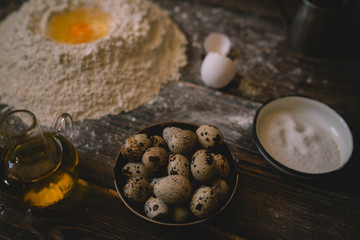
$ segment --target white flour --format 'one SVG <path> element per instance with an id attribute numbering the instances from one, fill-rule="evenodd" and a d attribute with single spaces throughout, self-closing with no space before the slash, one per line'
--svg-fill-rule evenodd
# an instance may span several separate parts
<path id="1" fill-rule="evenodd" d="M 179 69 L 186 64 L 185 48 L 186 38 L 163 10 L 146 0 L 107 0 L 99 1 L 77 0 L 71 1 L 63 0 L 59 1 L 31 0 L 23 5 L 20 10 L 9 15 L 0 25 L 0 101 L 15 108 L 24 108 L 34 112 L 42 124 L 49 126 L 53 124 L 57 115 L 63 112 L 69 112 L 75 120 L 81 120 L 87 118 L 95 118 L 130 110 L 153 99 L 165 82 L 179 79 Z M 74 45 L 58 44 L 44 36 L 45 30 L 48 22 L 53 13 L 75 9 L 80 7 L 99 8 L 111 14 L 115 23 L 106 37 L 94 42 Z"/>
<path id="2" fill-rule="evenodd" d="M 286 112 L 276 112 L 265 117 L 262 129 L 259 136 L 265 149 L 270 153 L 270 155 L 281 163 L 290 168 L 307 173 L 322 173 L 331 171 L 339 168 L 341 164 L 340 159 L 340 151 L 333 137 L 320 126 L 318 126 L 313 122 Z"/>

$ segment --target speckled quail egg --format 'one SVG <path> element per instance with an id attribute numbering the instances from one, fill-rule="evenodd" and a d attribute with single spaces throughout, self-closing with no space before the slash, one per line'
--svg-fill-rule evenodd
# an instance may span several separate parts
<path id="1" fill-rule="evenodd" d="M 142 163 L 144 164 L 147 171 L 154 172 L 159 171 L 162 166 L 165 166 L 168 160 L 168 152 L 164 148 L 158 147 L 149 147 L 144 153 L 142 157 Z"/>
<path id="2" fill-rule="evenodd" d="M 217 171 L 216 164 L 211 154 L 211 153 L 204 149 L 201 149 L 194 153 L 192 157 L 190 167 L 191 172 L 194 179 L 198 181 L 203 183 L 211 181 L 216 175 Z"/>
<path id="3" fill-rule="evenodd" d="M 122 173 L 124 177 L 129 179 L 129 178 L 133 177 L 138 176 L 142 177 L 147 178 L 149 175 L 145 168 L 145 166 L 143 163 L 139 162 L 127 162 L 121 170 Z"/>
<path id="4" fill-rule="evenodd" d="M 150 139 L 152 143 L 152 146 L 157 147 L 167 148 L 166 142 L 165 141 L 161 136 L 155 135 L 154 136 L 150 136 Z"/>
<path id="5" fill-rule="evenodd" d="M 196 131 L 196 133 L 200 146 L 205 149 L 213 149 L 222 144 L 223 144 L 223 136 L 219 129 L 216 127 L 212 125 L 201 125 Z"/>
<path id="6" fill-rule="evenodd" d="M 151 190 L 149 182 L 144 178 L 142 177 L 131 177 L 127 182 L 124 187 L 124 193 L 127 198 L 132 201 L 137 202 L 145 202 L 151 193 Z"/>
<path id="7" fill-rule="evenodd" d="M 170 138 L 170 136 L 173 132 L 181 130 L 182 129 L 175 127 L 170 127 L 172 126 L 164 128 L 162 135 L 164 140 L 165 140 L 166 144 L 167 143 L 169 138 Z"/>
<path id="8" fill-rule="evenodd" d="M 179 130 L 174 132 L 170 135 L 170 136 L 167 143 L 168 143 L 169 150 L 174 153 L 186 154 L 187 153 L 191 152 L 195 147 L 197 143 L 197 138 L 195 133 L 189 130 Z"/>
<path id="9" fill-rule="evenodd" d="M 218 198 L 214 190 L 211 188 L 207 186 L 202 186 L 196 190 L 190 202 L 190 207 L 191 211 L 195 216 L 203 218 L 212 215 L 217 210 L 218 204 Z"/>
<path id="10" fill-rule="evenodd" d="M 170 175 L 172 176 L 167 176 L 163 178 L 158 182 L 155 185 L 153 191 L 155 195 L 156 196 L 165 202 L 171 204 L 181 204 L 189 200 L 191 196 L 193 188 L 192 187 L 190 180 L 184 176 L 180 175 Z"/>
<path id="11" fill-rule="evenodd" d="M 153 178 L 150 183 L 150 186 L 152 190 L 158 181 L 159 182 L 163 177 L 159 177 L 157 178 Z"/>
<path id="12" fill-rule="evenodd" d="M 219 154 L 212 153 L 211 156 L 212 154 L 213 159 L 214 159 L 216 164 L 217 170 L 220 176 L 225 179 L 227 178 L 230 172 L 230 166 L 228 161 L 223 155 Z"/>
<path id="13" fill-rule="evenodd" d="M 179 223 L 184 222 L 189 218 L 191 214 L 190 209 L 188 205 L 175 205 L 173 208 L 173 216 L 174 222 Z"/>
<path id="14" fill-rule="evenodd" d="M 217 195 L 220 202 L 222 202 L 226 199 L 229 189 L 228 185 L 225 180 L 221 179 L 218 179 L 213 182 L 211 187 L 215 192 Z"/>
<path id="15" fill-rule="evenodd" d="M 165 202 L 160 199 L 156 197 L 151 196 L 145 203 L 144 207 L 145 215 L 152 219 L 161 220 L 166 219 L 169 215 L 170 211 L 168 206 Z"/>
<path id="16" fill-rule="evenodd" d="M 168 175 L 182 175 L 186 177 L 189 177 L 190 173 L 190 165 L 189 161 L 186 156 L 179 154 L 171 154 L 169 157 L 168 165 L 167 167 Z"/>
<path id="17" fill-rule="evenodd" d="M 121 148 L 121 153 L 126 160 L 131 161 L 140 161 L 141 159 L 142 154 L 151 146 L 151 141 L 148 137 L 147 134 L 137 134 L 132 136 L 125 140 L 125 141 Z"/>

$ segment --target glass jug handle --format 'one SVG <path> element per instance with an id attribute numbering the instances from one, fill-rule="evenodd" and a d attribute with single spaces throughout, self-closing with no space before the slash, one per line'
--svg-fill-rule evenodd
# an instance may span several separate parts
<path id="1" fill-rule="evenodd" d="M 60 134 L 66 138 L 71 142 L 74 133 L 73 130 L 73 121 L 71 115 L 67 113 L 64 113 L 60 114 L 56 121 L 54 126 L 54 130 L 56 134 Z"/>

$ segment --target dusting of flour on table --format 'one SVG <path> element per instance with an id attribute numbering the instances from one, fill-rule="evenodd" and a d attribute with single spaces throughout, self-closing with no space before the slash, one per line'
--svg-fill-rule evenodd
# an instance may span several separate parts
<path id="1" fill-rule="evenodd" d="M 279 111 L 268 115 L 264 119 L 263 126 L 259 136 L 264 147 L 272 157 L 287 167 L 303 172 L 310 173 L 322 173 L 332 171 L 340 167 L 340 152 L 336 142 L 330 134 L 320 126 L 315 124 L 311 121 L 292 114 L 288 112 Z"/>
<path id="2" fill-rule="evenodd" d="M 11 13 L 0 25 L 0 101 L 15 108 L 23 108 L 33 111 L 43 125 L 51 126 L 60 112 L 69 112 L 75 120 L 82 120 L 86 118 L 95 118 L 130 110 L 153 99 L 165 83 L 180 78 L 179 69 L 186 64 L 185 46 L 187 42 L 185 37 L 171 20 L 166 12 L 162 10 L 156 5 L 146 0 L 105 0 L 99 1 L 77 0 L 71 1 L 63 0 L 57 1 L 31 0 L 23 4 L 19 11 Z M 112 15 L 114 23 L 107 36 L 94 42 L 73 45 L 59 44 L 44 36 L 48 21 L 52 15 L 61 12 L 65 12 L 78 8 L 99 8 Z"/>

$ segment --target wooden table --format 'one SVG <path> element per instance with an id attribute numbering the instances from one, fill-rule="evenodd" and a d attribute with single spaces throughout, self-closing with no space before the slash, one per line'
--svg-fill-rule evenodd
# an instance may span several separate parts
<path id="1" fill-rule="evenodd" d="M 294 52 L 289 46 L 287 40 L 287 26 L 280 9 L 292 16 L 299 1 L 237 0 L 207 0 L 188 1 L 153 0 L 167 11 L 188 37 L 188 64 L 182 71 L 180 82 L 172 82 L 165 86 L 155 100 L 132 111 L 75 123 L 75 144 L 80 156 L 80 178 L 76 188 L 68 198 L 56 205 L 44 209 L 26 210 L 12 207 L 0 196 L 0 239 L 217 239 L 360 239 L 360 149 L 359 145 L 360 129 L 359 125 L 360 105 L 359 14 L 354 15 L 354 20 L 350 26 L 345 45 L 335 56 L 327 59 L 311 59 Z M 184 121 L 199 124 L 213 124 L 220 128 L 230 149 L 239 161 L 239 185 L 233 200 L 221 214 L 204 223 L 187 227 L 169 227 L 156 225 L 140 218 L 127 209 L 120 199 L 115 189 L 113 179 L 113 169 L 119 149 L 125 139 L 146 126 L 161 121 Z M 325 178 L 305 180 L 288 176 L 271 166 L 259 153 L 254 142 L 252 130 L 252 121 L 257 109 L 267 100 L 289 94 L 297 94 L 316 98 L 331 106 L 341 114 L 350 126 L 354 139 L 354 150 L 350 162 L 340 171 Z M 218 90 L 205 87 L 200 77 L 200 65 L 203 58 L 202 41 L 211 32 L 222 32 L 230 37 L 232 44 L 230 57 L 238 61 L 238 72 L 235 78 L 226 88 Z M 1 11 L 1 19 L 10 11 L 19 6 L 21 1 L 10 1 Z"/>

